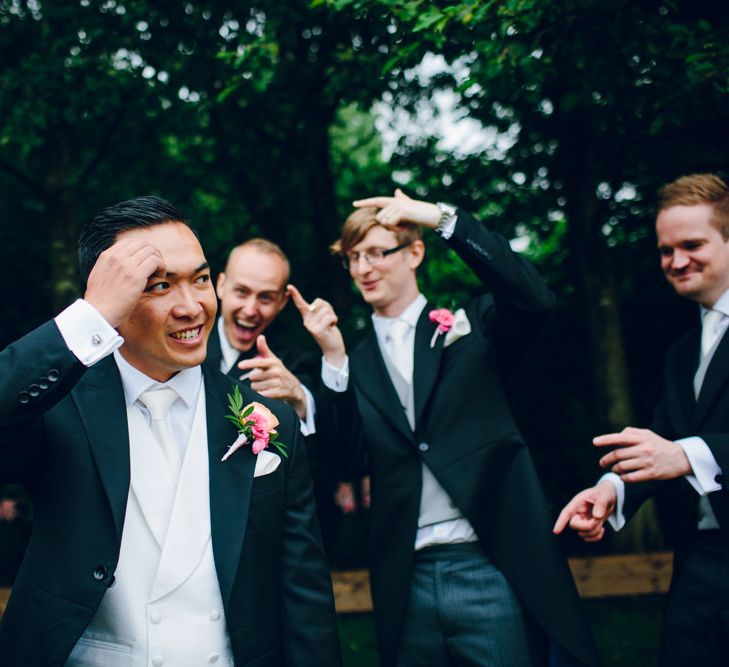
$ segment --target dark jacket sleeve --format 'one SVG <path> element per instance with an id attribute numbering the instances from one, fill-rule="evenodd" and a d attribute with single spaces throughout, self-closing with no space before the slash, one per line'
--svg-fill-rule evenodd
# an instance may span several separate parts
<path id="1" fill-rule="evenodd" d="M 40 455 L 34 448 L 34 443 L 40 442 L 41 416 L 59 402 L 71 389 L 82 376 L 86 369 L 67 347 L 54 321 L 49 321 L 12 344 L 0 352 L 0 374 L 4 380 L 0 384 L 0 479 L 25 481 L 22 472 L 30 461 Z"/>

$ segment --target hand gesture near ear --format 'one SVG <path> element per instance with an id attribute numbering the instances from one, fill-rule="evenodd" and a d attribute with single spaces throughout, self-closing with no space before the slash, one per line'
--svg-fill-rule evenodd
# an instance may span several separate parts
<path id="1" fill-rule="evenodd" d="M 354 201 L 353 206 L 357 208 L 374 207 L 381 209 L 375 216 L 379 223 L 388 227 L 394 227 L 403 222 L 413 223 L 432 228 L 436 227 L 440 218 L 441 212 L 437 205 L 430 203 L 413 199 L 406 195 L 398 187 L 393 197 L 377 196 Z"/>
<path id="2" fill-rule="evenodd" d="M 116 329 L 124 322 L 134 309 L 147 286 L 149 278 L 156 273 L 165 274 L 166 265 L 158 249 L 151 245 L 132 239 L 122 239 L 100 254 L 88 278 L 84 299 L 89 303 Z"/>
<path id="3" fill-rule="evenodd" d="M 331 305 L 326 301 L 320 298 L 315 298 L 310 304 L 305 300 L 297 288 L 289 283 L 287 290 L 291 297 L 294 304 L 302 318 L 304 326 L 312 336 L 319 346 L 326 361 L 335 368 L 340 368 L 345 364 L 346 350 L 341 332 L 337 326 L 338 318 Z"/>

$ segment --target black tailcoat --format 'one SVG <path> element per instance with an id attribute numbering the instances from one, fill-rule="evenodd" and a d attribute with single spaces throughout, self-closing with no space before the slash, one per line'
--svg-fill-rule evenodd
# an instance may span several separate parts
<path id="1" fill-rule="evenodd" d="M 422 461 L 426 464 L 475 530 L 483 550 L 502 571 L 528 610 L 558 645 L 589 665 L 598 663 L 591 634 L 584 619 L 570 571 L 551 530 L 552 521 L 530 455 L 507 404 L 497 363 L 499 349 L 495 341 L 502 335 L 522 335 L 534 326 L 534 316 L 552 307 L 553 296 L 532 266 L 510 250 L 509 243 L 460 210 L 455 232 L 448 242 L 494 295 L 481 295 L 464 306 L 472 331 L 444 348 L 445 335 L 437 336 L 434 348 L 430 346 L 435 326 L 427 316 L 433 305 L 425 307 L 415 330 L 413 382 L 416 427 L 412 431 L 390 379 L 372 326 L 350 357 L 351 389 L 342 394 L 326 393 L 333 409 L 328 418 L 339 439 L 329 451 L 331 459 L 351 476 L 368 471 L 371 476 L 371 581 L 380 656 L 385 667 L 393 667 L 407 607 L 421 494 Z"/>
<path id="2" fill-rule="evenodd" d="M 0 627 L 0 657 L 8 667 L 60 667 L 92 618 L 108 586 L 114 582 L 130 482 L 130 460 L 125 401 L 117 366 L 109 356 L 87 370 L 67 348 L 54 322 L 49 322 L 0 352 L 0 474 L 23 481 L 34 498 L 34 523 L 32 536 Z M 211 530 L 215 565 L 236 665 L 315 667 L 340 664 L 330 578 L 320 539 L 305 452 L 301 440 L 297 415 L 286 405 L 263 398 L 241 385 L 244 400 L 264 402 L 280 418 L 280 440 L 289 445 L 289 454 L 275 472 L 254 479 L 255 457 L 248 446 L 241 449 L 223 464 L 220 460 L 237 435 L 234 428 L 224 417 L 233 381 L 215 370 L 204 367 L 209 458 Z"/>
<path id="3" fill-rule="evenodd" d="M 706 442 L 722 471 L 729 471 L 729 335 L 724 335 L 709 364 L 698 398 L 694 395 L 694 378 L 699 364 L 701 329 L 696 327 L 671 347 L 668 353 L 665 368 L 663 397 L 656 409 L 652 429 L 661 436 L 672 441 L 691 436 L 699 436 Z M 668 536 L 675 551 L 673 581 L 679 578 L 688 548 L 697 531 L 699 495 L 684 477 L 677 479 L 652 483 L 630 483 L 625 486 L 625 514 L 628 519 L 648 496 L 655 495 L 670 521 L 668 525 Z M 708 497 L 725 539 L 729 540 L 729 490 L 724 479 L 720 479 L 722 490 L 711 493 Z"/>

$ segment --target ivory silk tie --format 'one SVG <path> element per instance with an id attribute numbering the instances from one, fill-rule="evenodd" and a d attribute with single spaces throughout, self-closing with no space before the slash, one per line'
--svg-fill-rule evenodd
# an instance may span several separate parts
<path id="1" fill-rule="evenodd" d="M 178 396 L 176 391 L 168 387 L 152 389 L 143 392 L 139 399 L 148 409 L 151 419 L 150 426 L 152 431 L 159 443 L 168 466 L 173 481 L 176 485 L 180 473 L 181 463 L 179 451 L 174 442 L 166 419 L 169 409 Z"/>
<path id="2" fill-rule="evenodd" d="M 704 315 L 702 325 L 701 348 L 702 358 L 706 356 L 711 350 L 716 341 L 718 334 L 717 329 L 723 317 L 723 313 L 716 310 L 709 310 Z"/>
<path id="3" fill-rule="evenodd" d="M 413 365 L 413 351 L 412 346 L 408 344 L 407 338 L 411 328 L 409 323 L 400 319 L 396 319 L 390 324 L 387 335 L 389 343 L 388 350 L 391 360 L 401 375 L 408 383 L 412 383 Z"/>

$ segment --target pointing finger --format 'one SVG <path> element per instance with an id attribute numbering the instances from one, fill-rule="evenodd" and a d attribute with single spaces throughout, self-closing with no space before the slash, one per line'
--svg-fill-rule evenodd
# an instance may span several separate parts
<path id="1" fill-rule="evenodd" d="M 265 336 L 261 334 L 257 337 L 256 344 L 259 353 L 262 357 L 267 358 L 271 358 L 275 357 L 274 353 L 270 349 L 267 343 Z"/>
<path id="2" fill-rule="evenodd" d="M 292 299 L 292 301 L 302 317 L 304 317 L 310 310 L 309 304 L 303 297 L 297 288 L 292 284 L 287 285 L 287 290 Z"/>

